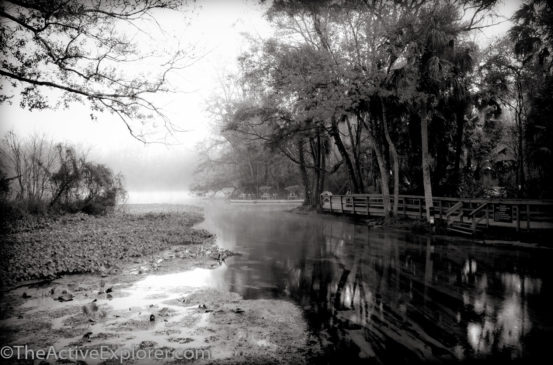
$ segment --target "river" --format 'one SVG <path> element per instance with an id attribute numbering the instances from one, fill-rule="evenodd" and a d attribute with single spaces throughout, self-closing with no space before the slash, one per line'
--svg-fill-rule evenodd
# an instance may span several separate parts
<path id="1" fill-rule="evenodd" d="M 302 214 L 286 211 L 286 207 L 240 206 L 222 203 L 208 203 L 205 208 L 205 221 L 198 226 L 216 234 L 218 245 L 242 254 L 226 260 L 224 268 L 214 270 L 213 278 L 218 284 L 249 299 L 282 299 L 291 301 L 301 308 L 310 329 L 324 350 L 324 354 L 315 360 L 319 363 L 356 363 L 371 358 L 380 363 L 392 364 L 434 361 L 464 361 L 481 360 L 503 362 L 507 360 L 534 361 L 547 354 L 553 330 L 552 249 L 501 247 L 451 238 L 436 238 L 404 232 L 379 229 L 328 215 Z"/>

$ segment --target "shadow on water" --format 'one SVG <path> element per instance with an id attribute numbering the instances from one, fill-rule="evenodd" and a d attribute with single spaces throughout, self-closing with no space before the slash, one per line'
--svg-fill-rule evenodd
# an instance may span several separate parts
<path id="1" fill-rule="evenodd" d="M 248 208 L 217 204 L 206 207 L 206 221 L 200 226 L 217 234 L 218 244 L 244 254 L 230 260 L 222 280 L 231 291 L 238 292 L 247 299 L 266 298 L 290 299 L 302 307 L 311 329 L 325 351 L 319 363 L 372 361 L 378 363 L 457 362 L 491 361 L 496 362 L 537 360 L 545 354 L 552 335 L 551 251 L 508 249 L 436 239 L 406 233 L 377 230 L 327 216 L 301 215 L 264 207 Z"/>

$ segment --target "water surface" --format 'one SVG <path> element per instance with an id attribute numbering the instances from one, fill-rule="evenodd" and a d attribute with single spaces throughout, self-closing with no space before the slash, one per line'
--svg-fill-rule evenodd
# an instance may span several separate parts
<path id="1" fill-rule="evenodd" d="M 551 280 L 553 269 L 551 250 L 496 247 L 454 239 L 439 239 L 402 232 L 390 232 L 330 216 L 303 215 L 284 211 L 283 207 L 239 207 L 222 203 L 211 203 L 206 206 L 206 220 L 199 226 L 216 234 L 219 246 L 243 253 L 228 260 L 224 274 L 217 277 L 230 290 L 238 293 L 247 299 L 274 298 L 291 300 L 302 308 L 311 330 L 317 337 L 325 352 L 319 363 L 355 363 L 371 359 L 379 363 L 449 362 L 481 360 L 499 362 L 512 361 L 534 361 L 545 355 L 553 337 L 552 295 Z"/>

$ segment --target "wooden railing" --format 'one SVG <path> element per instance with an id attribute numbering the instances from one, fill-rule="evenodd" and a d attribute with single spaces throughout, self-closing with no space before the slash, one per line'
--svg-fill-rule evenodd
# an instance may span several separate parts
<path id="1" fill-rule="evenodd" d="M 460 210 L 460 214 L 457 215 L 457 218 L 461 221 L 462 221 L 463 211 L 463 202 L 459 201 L 452 206 L 448 209 L 445 215 L 446 220 L 446 224 L 449 225 L 450 221 L 450 217 L 454 214 L 459 212 Z"/>
<path id="2" fill-rule="evenodd" d="M 519 230 L 524 229 L 545 228 L 549 229 L 553 228 L 553 200 L 493 199 L 481 199 L 438 197 L 433 197 L 432 217 L 453 222 L 465 219 L 475 227 L 485 219 L 487 226 L 504 226 L 513 227 Z M 321 204 L 323 211 L 339 214 L 349 214 L 359 216 L 384 216 L 384 203 L 383 196 L 379 194 L 353 194 L 351 195 L 343 195 L 321 196 Z M 404 216 L 417 219 L 425 219 L 425 201 L 423 196 L 409 195 L 399 195 L 398 200 L 398 214 Z M 390 210 L 393 206 L 394 197 L 389 196 Z"/>
<path id="3" fill-rule="evenodd" d="M 469 214 L 470 219 L 472 220 L 472 232 L 476 232 L 477 228 L 477 227 L 484 218 L 486 219 L 486 227 L 489 227 L 490 223 L 489 216 L 489 212 L 488 207 L 489 203 L 485 202 L 471 212 Z M 484 212 L 484 214 L 480 213 Z"/>

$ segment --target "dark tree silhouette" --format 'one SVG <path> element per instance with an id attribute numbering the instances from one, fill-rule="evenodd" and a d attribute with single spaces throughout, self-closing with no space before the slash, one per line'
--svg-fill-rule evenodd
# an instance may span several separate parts
<path id="1" fill-rule="evenodd" d="M 0 45 L 3 51 L 0 69 L 1 90 L 0 101 L 10 100 L 13 94 L 21 93 L 21 106 L 32 110 L 68 104 L 77 101 L 88 101 L 94 112 L 109 111 L 120 117 L 135 138 L 145 141 L 145 137 L 138 127 L 144 125 L 148 120 L 161 119 L 166 127 L 173 127 L 152 99 L 153 94 L 169 91 L 167 76 L 170 71 L 176 69 L 186 56 L 178 50 L 166 60 L 156 74 L 144 76 L 132 71 L 140 62 L 153 59 L 157 55 L 145 53 L 131 38 L 128 29 L 139 32 L 141 23 L 146 20 L 155 21 L 155 12 L 161 9 L 176 9 L 181 2 L 174 0 L 119 0 L 113 1 L 91 0 L 74 1 L 56 0 L 12 0 L 2 2 L 0 6 Z M 52 88 L 58 90 L 62 94 L 52 93 Z M 54 104 L 52 97 L 57 99 Z"/>

